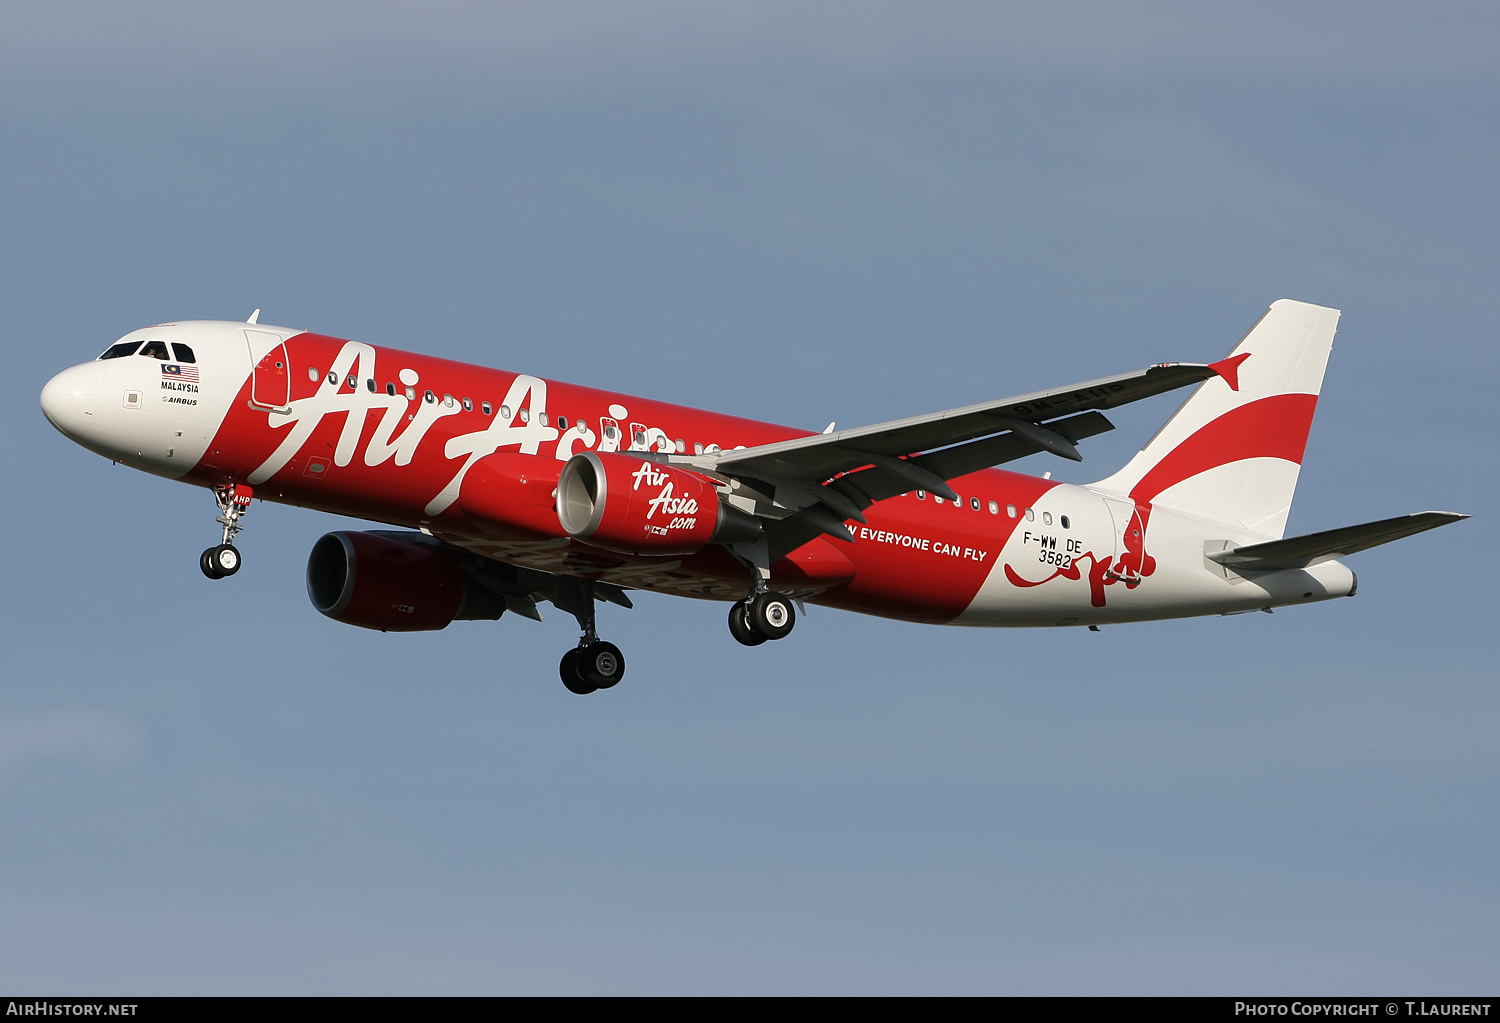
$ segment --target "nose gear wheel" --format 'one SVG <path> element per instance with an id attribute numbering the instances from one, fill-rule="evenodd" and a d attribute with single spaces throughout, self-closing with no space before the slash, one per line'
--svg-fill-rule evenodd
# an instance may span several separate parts
<path id="1" fill-rule="evenodd" d="M 234 546 L 226 544 L 204 550 L 200 558 L 200 568 L 208 578 L 218 579 L 233 575 L 239 570 L 241 563 L 240 554 Z"/>

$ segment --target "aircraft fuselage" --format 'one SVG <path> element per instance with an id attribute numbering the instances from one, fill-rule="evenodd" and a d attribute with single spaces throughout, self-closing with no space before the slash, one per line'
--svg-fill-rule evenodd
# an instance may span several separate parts
<path id="1" fill-rule="evenodd" d="M 120 339 L 158 342 L 162 349 L 97 360 L 68 369 L 48 383 L 41 400 L 49 419 L 70 438 L 113 461 L 201 487 L 249 485 L 257 498 L 402 526 L 510 565 L 684 596 L 735 601 L 746 592 L 747 568 L 721 546 L 674 558 L 615 553 L 572 539 L 558 524 L 554 503 L 559 469 L 581 451 L 674 455 L 707 454 L 808 436 L 807 431 L 297 330 L 238 322 L 197 321 L 151 326 Z M 1349 595 L 1356 586 L 1352 572 L 1336 561 L 1281 572 L 1234 573 L 1208 559 L 1205 552 L 1269 539 L 1252 528 L 993 467 L 949 480 L 958 502 L 915 489 L 869 506 L 863 522 L 845 519 L 854 541 L 818 536 L 774 563 L 769 585 L 809 602 L 910 621 L 981 626 L 1073 626 L 1244 611 Z M 477 514 L 464 489 L 474 468 L 495 453 L 513 453 L 529 495 L 498 515 Z"/>

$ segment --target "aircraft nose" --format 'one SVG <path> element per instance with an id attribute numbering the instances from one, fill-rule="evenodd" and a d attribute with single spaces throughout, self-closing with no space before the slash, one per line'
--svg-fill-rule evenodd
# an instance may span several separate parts
<path id="1" fill-rule="evenodd" d="M 43 388 L 40 397 L 42 411 L 53 425 L 65 434 L 71 436 L 90 423 L 97 413 L 102 387 L 102 369 L 95 363 L 87 363 L 72 367 L 57 374 Z"/>

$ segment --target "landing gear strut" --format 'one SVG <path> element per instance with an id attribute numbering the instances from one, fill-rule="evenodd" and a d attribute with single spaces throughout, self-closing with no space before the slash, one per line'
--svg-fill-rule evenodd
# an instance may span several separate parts
<path id="1" fill-rule="evenodd" d="M 221 513 L 216 521 L 223 526 L 222 544 L 205 550 L 200 556 L 200 568 L 209 579 L 219 579 L 235 574 L 243 561 L 232 541 L 243 528 L 239 521 L 248 509 L 253 495 L 252 488 L 243 484 L 214 487 L 213 492 Z"/>
<path id="2" fill-rule="evenodd" d="M 577 608 L 571 608 L 583 632 L 577 647 L 566 652 L 561 659 L 559 670 L 562 683 L 571 692 L 582 695 L 613 687 L 624 677 L 625 660 L 619 648 L 611 643 L 599 640 L 595 630 L 595 601 L 592 581 L 582 580 Z"/>

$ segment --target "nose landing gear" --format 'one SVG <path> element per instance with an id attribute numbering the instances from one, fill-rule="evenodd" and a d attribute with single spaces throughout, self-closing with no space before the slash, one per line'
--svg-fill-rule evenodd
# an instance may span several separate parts
<path id="1" fill-rule="evenodd" d="M 218 579 L 233 575 L 240 569 L 242 559 L 232 541 L 243 528 L 239 521 L 248 509 L 253 496 L 252 488 L 242 484 L 214 487 L 213 492 L 221 513 L 216 521 L 223 526 L 222 544 L 205 550 L 200 556 L 200 568 L 209 579 Z"/>

